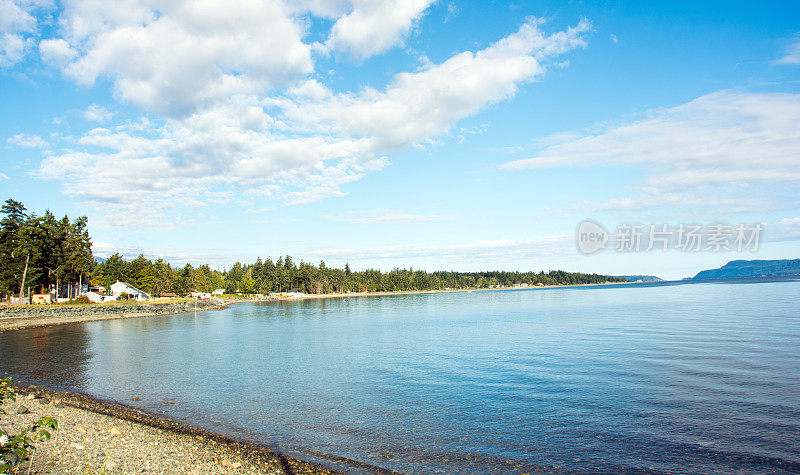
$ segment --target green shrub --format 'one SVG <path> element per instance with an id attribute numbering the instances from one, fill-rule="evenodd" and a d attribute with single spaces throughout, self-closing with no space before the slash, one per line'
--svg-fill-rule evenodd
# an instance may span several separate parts
<path id="1" fill-rule="evenodd" d="M 51 437 L 51 431 L 57 430 L 58 424 L 56 420 L 50 417 L 42 417 L 27 430 L 13 436 L 9 434 L 4 430 L 0 428 L 0 473 L 7 473 L 14 467 L 24 462 L 30 458 L 36 449 L 36 444 L 49 440 Z"/>
<path id="2" fill-rule="evenodd" d="M 94 303 L 85 295 L 82 295 L 78 297 L 70 300 L 64 303 L 64 305 L 90 305 Z"/>

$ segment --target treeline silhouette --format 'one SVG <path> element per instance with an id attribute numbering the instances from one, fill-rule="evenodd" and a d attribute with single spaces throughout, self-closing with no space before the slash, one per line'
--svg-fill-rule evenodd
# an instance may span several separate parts
<path id="1" fill-rule="evenodd" d="M 258 259 L 252 264 L 237 263 L 227 270 L 212 270 L 207 264 L 196 267 L 187 264 L 181 268 L 174 268 L 162 259 L 152 261 L 142 256 L 127 262 L 119 254 L 115 254 L 95 266 L 93 283 L 107 286 L 118 280 L 130 283 L 146 292 L 158 294 L 173 293 L 180 295 L 193 291 L 210 292 L 216 289 L 224 289 L 226 293 L 261 294 L 276 292 L 298 291 L 313 294 L 325 293 L 414 291 L 515 286 L 520 284 L 537 285 L 558 285 L 595 284 L 607 282 L 623 282 L 623 279 L 596 274 L 587 274 L 561 271 L 539 272 L 521 272 L 499 271 L 477 272 L 427 271 L 408 269 L 394 269 L 387 272 L 375 269 L 352 271 L 347 263 L 343 269 L 328 267 L 323 260 L 317 266 L 303 261 L 298 263 L 290 256 L 279 257 L 276 261 Z"/>

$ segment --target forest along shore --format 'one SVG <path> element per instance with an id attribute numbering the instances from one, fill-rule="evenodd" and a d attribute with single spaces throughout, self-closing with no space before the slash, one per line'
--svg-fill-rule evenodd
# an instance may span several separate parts
<path id="1" fill-rule="evenodd" d="M 30 427 L 33 422 L 44 416 L 54 417 L 60 426 L 51 440 L 39 444 L 32 460 L 16 468 L 14 473 L 49 474 L 103 473 L 108 474 L 140 472 L 183 475 L 228 474 L 333 474 L 338 473 L 318 465 L 282 455 L 256 444 L 235 440 L 160 417 L 145 413 L 124 405 L 100 401 L 85 395 L 69 393 L 58 393 L 32 387 L 21 388 L 16 401 L 0 406 L 0 425 L 12 433 L 17 433 Z"/>

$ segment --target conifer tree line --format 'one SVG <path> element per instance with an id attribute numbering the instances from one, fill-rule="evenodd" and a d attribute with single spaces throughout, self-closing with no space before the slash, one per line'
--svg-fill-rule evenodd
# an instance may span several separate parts
<path id="1" fill-rule="evenodd" d="M 0 223 L 0 264 L 2 268 L 0 290 L 18 292 L 25 259 L 29 259 L 26 281 L 32 288 L 48 288 L 49 284 L 90 280 L 93 285 L 108 287 L 116 281 L 123 281 L 153 295 L 172 293 L 181 296 L 193 291 L 210 292 L 216 289 L 224 289 L 226 293 L 263 294 L 295 290 L 307 293 L 374 292 L 409 291 L 497 287 L 521 284 L 563 285 L 620 282 L 624 279 L 595 274 L 574 273 L 562 271 L 538 272 L 515 272 L 505 271 L 471 272 L 427 271 L 397 268 L 387 272 L 375 269 L 352 271 L 347 263 L 343 269 L 328 267 L 323 260 L 316 265 L 302 261 L 298 262 L 288 255 L 275 260 L 258 258 L 253 264 L 236 263 L 227 270 L 210 269 L 209 265 L 174 267 L 162 259 L 151 260 L 141 255 L 131 261 L 116 253 L 102 262 L 91 255 L 91 243 L 86 227 L 86 217 L 81 217 L 71 222 L 66 216 L 58 221 L 48 210 L 41 217 L 28 212 L 21 203 L 8 199 L 2 209 L 4 217 Z"/>
<path id="2" fill-rule="evenodd" d="M 8 198 L 0 209 L 3 216 L 0 222 L 0 291 L 16 295 L 22 290 L 36 292 L 49 292 L 50 286 L 71 285 L 77 291 L 79 285 L 91 277 L 96 265 L 91 250 L 91 242 L 87 228 L 87 218 L 83 216 L 71 221 L 67 215 L 58 220 L 49 210 L 41 215 L 28 211 L 23 204 Z"/>

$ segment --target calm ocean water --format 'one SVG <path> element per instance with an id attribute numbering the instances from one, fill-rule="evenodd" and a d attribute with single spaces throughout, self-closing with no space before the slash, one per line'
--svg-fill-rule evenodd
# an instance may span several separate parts
<path id="1" fill-rule="evenodd" d="M 769 281 L 744 281 L 418 295 L 236 305 L 225 311 L 68 325 L 0 333 L 0 368 L 24 382 L 77 391 L 116 400 L 216 431 L 262 442 L 285 452 L 355 473 L 366 469 L 320 458 L 311 449 L 398 471 L 418 473 L 520 473 L 532 470 L 594 472 L 800 473 L 800 282 L 786 278 Z"/>

